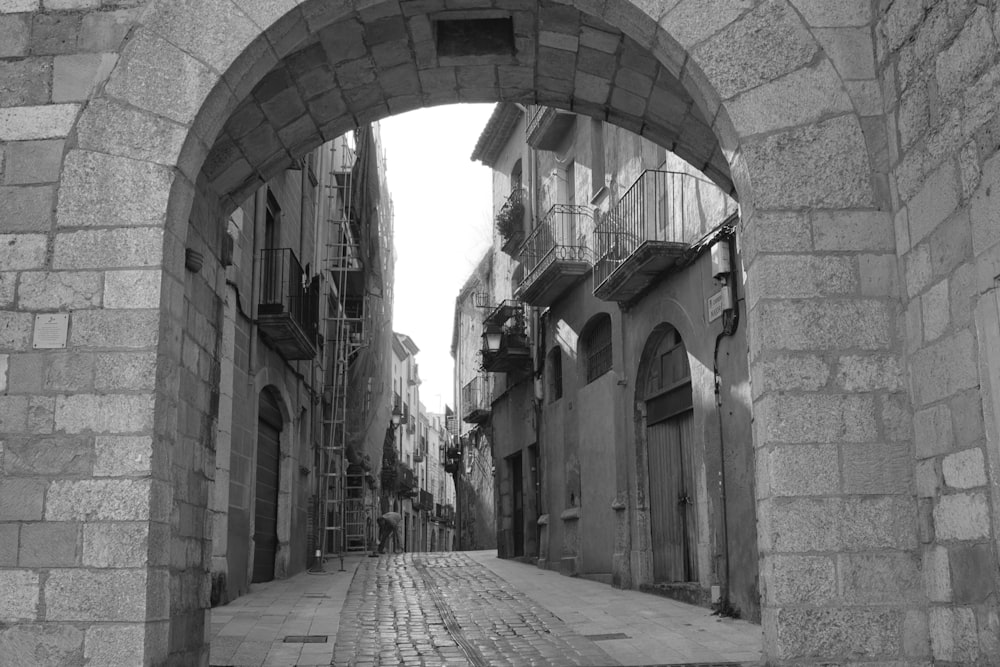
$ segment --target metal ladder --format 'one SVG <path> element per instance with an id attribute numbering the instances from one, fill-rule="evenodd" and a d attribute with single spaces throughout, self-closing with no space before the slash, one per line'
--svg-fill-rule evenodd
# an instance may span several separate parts
<path id="1" fill-rule="evenodd" d="M 349 465 L 345 455 L 348 442 L 348 393 L 350 361 L 364 345 L 365 297 L 349 300 L 346 295 L 351 273 L 359 273 L 362 269 L 356 253 L 358 239 L 352 238 L 353 193 L 352 174 L 356 154 L 344 136 L 335 146 L 328 187 L 329 212 L 324 267 L 333 280 L 333 293 L 325 305 L 325 368 L 330 369 L 323 394 L 330 397 L 330 413 L 323 416 L 327 438 L 321 449 L 320 476 L 320 508 L 322 529 L 319 549 L 322 561 L 349 551 L 362 551 L 367 549 L 367 518 L 364 503 L 364 472 Z"/>

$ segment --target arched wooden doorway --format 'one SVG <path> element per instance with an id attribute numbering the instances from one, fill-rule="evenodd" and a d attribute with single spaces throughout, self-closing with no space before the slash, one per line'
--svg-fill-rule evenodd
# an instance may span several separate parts
<path id="1" fill-rule="evenodd" d="M 279 467 L 280 455 L 280 435 L 284 425 L 278 401 L 266 390 L 260 393 L 259 397 L 254 519 L 254 553 L 251 583 L 258 583 L 274 580 L 275 562 L 278 546 L 277 526 L 278 522 Z"/>
<path id="2" fill-rule="evenodd" d="M 647 457 L 653 575 L 656 583 L 692 582 L 698 580 L 695 491 L 693 473 L 693 404 L 690 368 L 685 347 L 677 331 L 671 327 L 664 335 L 650 361 L 645 389 Z"/>

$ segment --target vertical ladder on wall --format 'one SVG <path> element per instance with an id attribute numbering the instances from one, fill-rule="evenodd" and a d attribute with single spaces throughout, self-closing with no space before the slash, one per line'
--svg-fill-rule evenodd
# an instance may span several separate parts
<path id="1" fill-rule="evenodd" d="M 364 343 L 364 296 L 360 308 L 347 297 L 350 272 L 360 273 L 361 267 L 357 251 L 357 240 L 352 238 L 352 171 L 356 157 L 345 136 L 334 145 L 333 165 L 328 184 L 329 216 L 326 227 L 326 251 L 323 263 L 333 279 L 333 294 L 326 305 L 325 325 L 328 338 L 324 347 L 328 375 L 325 391 L 331 402 L 329 415 L 325 416 L 324 424 L 328 437 L 322 449 L 320 505 L 322 516 L 321 552 L 324 559 L 350 551 L 364 551 L 368 544 L 363 469 L 349 465 L 345 455 L 348 442 L 348 388 L 350 362 Z"/>

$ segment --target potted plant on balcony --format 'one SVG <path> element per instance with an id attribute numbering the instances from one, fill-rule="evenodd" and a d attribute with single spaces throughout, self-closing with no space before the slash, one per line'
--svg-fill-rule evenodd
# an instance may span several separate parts
<path id="1" fill-rule="evenodd" d="M 503 240 L 502 251 L 513 257 L 524 238 L 523 230 L 524 204 L 519 200 L 507 202 L 498 212 L 495 220 L 498 232 Z"/>
<path id="2" fill-rule="evenodd" d="M 520 331 L 512 330 L 505 334 L 503 348 L 509 350 L 528 349 L 528 339 L 526 334 Z"/>

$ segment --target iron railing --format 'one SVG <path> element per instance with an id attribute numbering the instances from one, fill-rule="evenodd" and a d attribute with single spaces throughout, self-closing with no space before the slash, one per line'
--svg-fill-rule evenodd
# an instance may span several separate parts
<path id="1" fill-rule="evenodd" d="M 563 204 L 554 204 L 521 245 L 520 261 L 524 268 L 523 284 L 533 281 L 541 271 L 555 261 L 569 261 L 573 262 L 590 261 L 592 256 L 589 246 L 589 239 L 594 230 L 591 210 L 586 206 Z"/>
<path id="2" fill-rule="evenodd" d="M 715 188 L 714 184 L 702 177 L 681 172 L 646 170 L 608 211 L 596 228 L 594 233 L 595 257 L 594 275 L 595 285 L 601 285 L 619 265 L 647 241 L 691 243 L 701 234 L 701 228 L 685 230 L 686 219 L 684 205 L 697 200 L 699 187 L 707 185 Z"/>
<path id="3" fill-rule="evenodd" d="M 429 512 L 433 512 L 435 507 L 434 498 L 433 494 L 423 489 L 421 489 L 418 496 L 420 509 Z"/>
<path id="4" fill-rule="evenodd" d="M 453 506 L 450 504 L 439 504 L 435 503 L 435 513 L 438 518 L 447 521 L 451 521 L 454 517 L 455 511 Z"/>
<path id="5" fill-rule="evenodd" d="M 462 389 L 462 406 L 463 418 L 466 418 L 474 412 L 483 410 L 488 411 L 491 409 L 491 404 L 492 392 L 490 384 L 491 375 L 481 375 L 476 377 L 466 384 Z"/>
<path id="6" fill-rule="evenodd" d="M 268 315 L 288 313 L 291 318 L 314 342 L 317 338 L 319 301 L 318 281 L 306 282 L 306 277 L 296 256 L 291 248 L 261 249 L 260 297 L 258 313 Z"/>
<path id="7" fill-rule="evenodd" d="M 403 461 L 398 461 L 396 468 L 396 490 L 399 495 L 408 495 L 417 489 L 417 485 L 416 476 L 412 468 Z"/>

